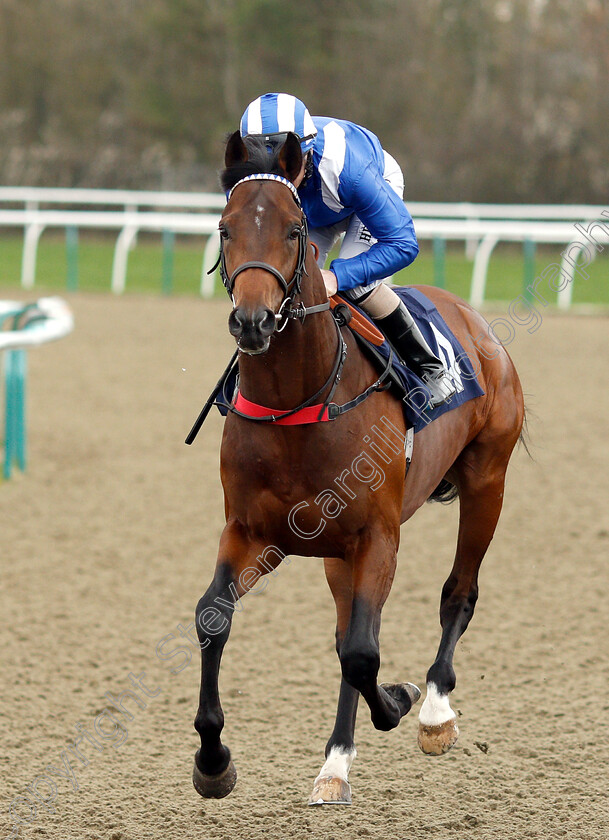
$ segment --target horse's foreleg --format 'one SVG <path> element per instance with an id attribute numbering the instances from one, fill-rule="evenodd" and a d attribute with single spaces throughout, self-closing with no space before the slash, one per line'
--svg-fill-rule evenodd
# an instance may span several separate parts
<path id="1" fill-rule="evenodd" d="M 373 538 L 369 534 L 356 549 L 353 558 L 353 581 L 351 613 L 346 633 L 339 652 L 342 674 L 347 683 L 362 694 L 370 709 L 373 725 L 379 730 L 389 730 L 397 726 L 401 718 L 409 711 L 420 695 L 419 688 L 409 683 L 377 685 L 377 677 L 380 664 L 379 635 L 382 608 L 391 588 L 396 565 L 397 535 L 392 539 L 385 535 Z"/>
<path id="2" fill-rule="evenodd" d="M 354 742 L 354 733 L 359 696 L 359 692 L 342 678 L 341 680 L 335 725 L 325 750 L 326 760 L 314 783 L 313 791 L 309 800 L 309 805 L 332 804 L 351 804 L 351 791 L 348 779 L 349 771 L 356 754 Z M 326 575 L 335 602 L 337 615 L 336 634 L 336 649 L 339 656 L 342 643 L 350 618 L 352 598 L 352 573 L 350 564 L 339 558 L 326 558 L 324 562 Z"/>
<path id="3" fill-rule="evenodd" d="M 218 676 L 222 652 L 229 635 L 232 621 L 232 611 L 223 604 L 218 603 L 218 599 L 223 602 L 230 598 L 229 586 L 233 579 L 228 565 L 222 564 L 217 567 L 210 586 L 198 603 L 195 614 L 197 633 L 200 641 L 202 666 L 199 705 L 195 721 L 195 728 L 200 735 L 201 747 L 195 757 L 193 783 L 200 796 L 222 798 L 231 792 L 236 782 L 236 772 L 227 747 L 222 744 L 220 736 L 225 721 L 218 691 Z"/>
<path id="4" fill-rule="evenodd" d="M 469 471 L 459 483 L 460 513 L 459 533 L 455 560 L 451 573 L 442 590 L 440 607 L 441 639 L 436 658 L 427 675 L 427 694 L 420 711 L 418 743 L 422 751 L 430 755 L 441 755 L 453 746 L 459 734 L 455 713 L 450 706 L 449 696 L 457 684 L 453 664 L 453 657 L 458 640 L 465 631 L 473 615 L 478 595 L 478 574 L 481 563 L 491 540 L 501 511 L 504 481 L 504 468 L 494 469 L 488 464 L 483 471 Z"/>
<path id="5" fill-rule="evenodd" d="M 255 556 L 260 547 L 249 540 L 241 525 L 229 522 L 225 528 L 221 538 L 215 574 L 209 587 L 196 606 L 196 628 L 200 644 L 202 664 L 199 705 L 194 726 L 200 736 L 202 748 L 196 753 L 192 784 L 202 797 L 221 798 L 229 794 L 235 785 L 237 776 L 229 751 L 219 738 L 225 722 L 218 691 L 218 676 L 223 648 L 229 636 L 233 613 L 240 608 L 239 598 L 256 584 L 262 574 L 272 570 L 282 559 L 281 552 Z"/>

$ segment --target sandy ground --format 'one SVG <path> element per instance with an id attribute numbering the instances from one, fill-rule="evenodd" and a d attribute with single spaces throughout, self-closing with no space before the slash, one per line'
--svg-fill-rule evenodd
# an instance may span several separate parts
<path id="1" fill-rule="evenodd" d="M 461 739 L 444 758 L 423 757 L 416 746 L 416 713 L 411 713 L 393 733 L 376 733 L 362 707 L 356 733 L 359 755 L 352 769 L 353 807 L 313 809 L 305 805 L 333 722 L 340 670 L 333 649 L 334 611 L 319 560 L 301 559 L 282 565 L 264 593 L 243 600 L 220 672 L 227 738 L 240 774 L 236 790 L 225 801 L 201 801 L 190 784 L 199 670 L 194 649 L 178 630 L 191 624 L 194 605 L 210 579 L 223 520 L 217 464 L 222 421 L 214 414 L 191 449 L 183 439 L 233 346 L 225 328 L 227 304 L 193 299 L 72 297 L 77 326 L 73 337 L 30 353 L 28 471 L 0 487 L 2 554 L 2 660 L 0 837 L 114 840 L 355 838 L 576 838 L 605 839 L 609 834 L 609 662 L 607 644 L 609 573 L 609 391 L 606 386 L 608 319 L 547 316 L 534 335 L 520 328 L 511 348 L 527 393 L 534 462 L 521 449 L 513 459 L 500 528 L 483 566 L 478 611 L 456 654 Z M 404 529 L 396 580 L 383 616 L 381 677 L 385 681 L 410 680 L 422 686 L 439 638 L 437 606 L 455 545 L 457 506 L 426 505 Z M 129 688 L 139 699 L 123 698 L 132 720 L 112 709 L 111 700 Z M 67 749 L 79 735 L 78 726 L 104 746 L 100 750 L 84 737 L 77 744 L 81 759 Z"/>

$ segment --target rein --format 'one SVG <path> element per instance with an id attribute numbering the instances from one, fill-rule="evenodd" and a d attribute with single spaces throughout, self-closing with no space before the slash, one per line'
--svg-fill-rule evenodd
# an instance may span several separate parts
<path id="1" fill-rule="evenodd" d="M 337 335 L 337 350 L 331 372 L 324 383 L 318 391 L 294 409 L 284 410 L 269 408 L 247 400 L 238 389 L 234 398 L 226 393 L 226 384 L 239 360 L 237 351 L 207 402 L 186 440 L 188 444 L 192 443 L 212 404 L 226 410 L 244 419 L 281 425 L 297 425 L 329 421 L 356 407 L 374 393 L 390 388 L 393 357 L 391 353 L 384 370 L 376 381 L 356 397 L 341 405 L 331 402 L 340 381 L 347 354 L 347 346 L 340 329 L 350 321 L 350 314 L 345 306 L 338 305 L 331 312 Z M 220 252 L 218 260 L 209 273 L 219 268 L 222 281 L 231 299 L 235 281 L 240 274 L 248 269 L 257 268 L 268 272 L 278 281 L 284 292 L 284 297 L 276 316 L 275 332 L 282 332 L 290 319 L 297 319 L 303 322 L 308 315 L 330 310 L 330 301 L 307 307 L 300 301 L 294 304 L 294 296 L 300 295 L 303 275 L 308 275 L 305 266 L 308 241 L 308 230 L 307 221 L 296 189 L 290 181 L 278 175 L 263 173 L 248 176 L 237 182 L 228 194 L 228 201 L 239 184 L 254 180 L 276 181 L 288 187 L 302 213 L 302 219 L 298 234 L 298 255 L 297 264 L 291 280 L 287 281 L 280 271 L 270 264 L 260 261 L 246 261 L 228 276 L 222 238 L 220 242 Z M 328 388 L 328 394 L 321 404 L 316 402 Z M 222 394 L 222 402 L 216 400 L 217 394 Z"/>

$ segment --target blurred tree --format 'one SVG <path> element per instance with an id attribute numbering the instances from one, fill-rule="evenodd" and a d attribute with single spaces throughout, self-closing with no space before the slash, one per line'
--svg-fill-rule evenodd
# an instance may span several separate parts
<path id="1" fill-rule="evenodd" d="M 0 0 L 0 182 L 68 185 L 214 188 L 225 134 L 234 129 L 247 102 L 267 90 L 286 90 L 300 96 L 313 112 L 352 119 L 371 128 L 405 168 L 408 198 L 492 201 L 606 201 L 609 172 L 609 4 L 604 0 L 401 0 L 303 0 L 299 4 L 270 0 L 104 0 Z"/>

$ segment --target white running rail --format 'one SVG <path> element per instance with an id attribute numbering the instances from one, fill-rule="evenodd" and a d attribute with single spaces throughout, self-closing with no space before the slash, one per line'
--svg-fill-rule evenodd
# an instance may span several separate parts
<path id="1" fill-rule="evenodd" d="M 44 229 L 70 227 L 117 231 L 111 282 L 112 291 L 119 294 L 125 290 L 128 256 L 139 231 L 171 231 L 178 234 L 200 234 L 208 237 L 203 256 L 200 290 L 203 297 L 213 297 L 215 276 L 206 274 L 216 261 L 219 244 L 217 229 L 220 211 L 225 205 L 225 197 L 219 194 L 113 190 L 13 187 L 0 187 L 0 227 L 23 227 L 24 239 L 21 282 L 24 288 L 32 288 L 35 282 L 37 250 L 40 237 Z M 586 247 L 592 259 L 597 251 L 589 245 L 593 239 L 599 251 L 609 239 L 609 210 L 601 206 L 581 205 L 507 205 L 496 204 L 408 202 L 419 239 L 464 240 L 474 261 L 469 301 L 476 307 L 484 302 L 488 266 L 494 247 L 501 241 L 565 244 L 572 247 L 563 250 L 560 274 L 567 279 L 558 292 L 558 306 L 566 310 L 571 304 L 575 267 L 572 255 L 581 254 Z M 580 229 L 585 226 L 594 230 L 594 235 L 585 236 Z"/>
<path id="2" fill-rule="evenodd" d="M 74 325 L 73 315 L 68 305 L 60 297 L 44 297 L 38 299 L 32 306 L 26 306 L 23 302 L 5 301 L 0 301 L 0 324 L 5 318 L 23 313 L 24 317 L 18 329 L 10 330 L 0 330 L 0 351 L 6 350 L 25 349 L 41 345 L 48 342 L 60 339 L 72 332 Z"/>

